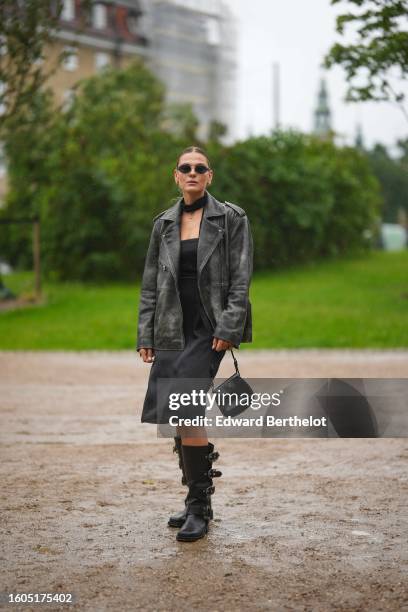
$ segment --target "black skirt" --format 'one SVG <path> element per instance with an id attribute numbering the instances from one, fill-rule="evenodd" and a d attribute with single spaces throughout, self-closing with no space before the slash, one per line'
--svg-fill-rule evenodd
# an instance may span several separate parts
<path id="1" fill-rule="evenodd" d="M 170 416 L 186 417 L 205 416 L 206 411 L 204 405 L 193 404 L 181 406 L 176 410 L 169 409 L 169 394 L 175 394 L 208 391 L 221 363 L 226 351 L 216 351 L 212 349 L 213 335 L 212 327 L 205 314 L 199 295 L 196 273 L 196 263 L 198 239 L 181 240 L 179 288 L 181 302 L 183 313 L 183 330 L 185 338 L 185 345 L 183 350 L 174 350 L 154 349 L 155 358 L 150 370 L 147 390 L 144 401 L 141 422 L 156 424 L 168 424 Z"/>

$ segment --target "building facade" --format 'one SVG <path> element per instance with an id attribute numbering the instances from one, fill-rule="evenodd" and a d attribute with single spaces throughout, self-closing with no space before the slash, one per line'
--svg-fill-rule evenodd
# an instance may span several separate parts
<path id="1" fill-rule="evenodd" d="M 74 86 L 80 80 L 94 75 L 106 66 L 124 68 L 136 58 L 141 58 L 152 72 L 165 86 L 167 103 L 190 104 L 199 121 L 199 136 L 205 139 L 209 132 L 211 121 L 218 121 L 227 127 L 226 141 L 230 139 L 235 127 L 236 72 L 236 21 L 226 5 L 220 0 L 106 0 L 94 0 L 86 6 L 79 0 L 63 0 L 59 29 L 53 33 L 53 43 L 44 52 L 44 69 L 47 73 L 57 65 L 61 51 L 65 51 L 67 56 L 49 78 L 46 84 L 53 90 L 57 106 L 68 107 L 74 94 Z M 0 204 L 4 199 L 7 189 L 7 170 L 2 148 L 0 142 Z"/>
<path id="2" fill-rule="evenodd" d="M 53 91 L 58 104 L 68 104 L 73 93 L 73 87 L 80 80 L 94 75 L 106 66 L 124 68 L 136 57 L 148 57 L 148 41 L 141 31 L 139 24 L 142 14 L 139 2 L 94 2 L 86 11 L 79 0 L 63 0 L 63 5 L 60 22 L 60 28 L 54 35 L 53 45 L 45 50 L 45 67 L 47 71 L 55 65 L 62 50 L 66 52 L 67 57 L 47 82 Z"/>
<path id="3" fill-rule="evenodd" d="M 195 0 L 107 0 L 94 2 L 86 13 L 79 0 L 63 0 L 60 30 L 55 33 L 55 44 L 48 50 L 46 62 L 52 65 L 63 48 L 70 56 L 50 79 L 49 84 L 54 91 L 58 102 L 67 105 L 73 93 L 73 87 L 78 80 L 91 76 L 109 64 L 120 69 L 127 66 L 135 57 L 143 58 L 148 68 L 165 84 L 167 101 L 171 103 L 190 103 L 200 123 L 200 136 L 205 137 L 213 120 L 226 124 L 228 132 L 233 132 L 235 119 L 235 70 L 236 38 L 234 18 L 221 0 L 209 0 L 202 2 Z"/>
<path id="4" fill-rule="evenodd" d="M 150 41 L 150 56 L 149 61 L 152 72 L 166 85 L 168 101 L 176 103 L 191 103 L 200 123 L 200 135 L 206 137 L 211 121 L 215 120 L 224 124 L 230 134 L 235 130 L 236 73 L 236 23 L 227 6 L 219 0 L 208 0 L 204 2 L 197 0 L 153 0 L 144 2 L 145 16 L 145 30 Z"/>

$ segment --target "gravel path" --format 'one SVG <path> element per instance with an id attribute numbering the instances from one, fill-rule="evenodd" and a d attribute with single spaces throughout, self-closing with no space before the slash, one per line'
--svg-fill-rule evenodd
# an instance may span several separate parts
<path id="1" fill-rule="evenodd" d="M 47 605 L 47 609 L 163 611 L 167 610 L 230 611 L 240 610 L 347 611 L 408 610 L 407 567 L 408 440 L 402 438 L 362 439 L 216 439 L 223 477 L 215 480 L 214 517 L 208 537 L 191 544 L 175 542 L 176 531 L 166 527 L 168 514 L 181 508 L 185 493 L 170 439 L 157 438 L 156 427 L 139 422 L 149 367 L 133 352 L 36 353 L 32 352 L 4 352 L 0 354 L 1 444 L 1 592 L 73 592 L 78 603 L 74 606 Z M 408 377 L 408 353 L 403 351 L 247 351 L 238 351 L 241 373 L 246 377 Z M 232 360 L 224 359 L 218 376 L 230 376 Z M 44 606 L 7 606 L 3 609 L 39 610 Z"/>

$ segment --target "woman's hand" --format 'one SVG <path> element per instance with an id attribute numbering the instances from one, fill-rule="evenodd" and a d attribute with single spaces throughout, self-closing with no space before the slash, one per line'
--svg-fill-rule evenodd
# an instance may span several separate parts
<path id="1" fill-rule="evenodd" d="M 212 349 L 217 351 L 218 352 L 223 350 L 227 350 L 233 347 L 233 343 L 215 337 L 214 336 L 212 345 Z"/>
<path id="2" fill-rule="evenodd" d="M 153 362 L 155 358 L 154 353 L 154 349 L 152 348 L 139 348 L 139 353 L 144 362 L 148 362 L 149 363 Z"/>

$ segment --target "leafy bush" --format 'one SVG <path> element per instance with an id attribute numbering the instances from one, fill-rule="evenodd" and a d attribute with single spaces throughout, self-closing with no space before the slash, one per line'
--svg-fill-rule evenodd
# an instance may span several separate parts
<path id="1" fill-rule="evenodd" d="M 258 268 L 278 267 L 323 256 L 360 250 L 369 247 L 368 232 L 374 235 L 381 201 L 378 184 L 371 172 L 365 156 L 353 148 L 338 148 L 333 143 L 293 131 L 278 131 L 269 136 L 262 136 L 239 142 L 227 149 L 217 146 L 210 148 L 212 163 L 215 168 L 215 184 L 223 198 L 239 204 L 247 211 L 253 228 L 255 248 L 254 265 Z"/>
<path id="2" fill-rule="evenodd" d="M 176 193 L 172 172 L 179 151 L 191 143 L 194 127 L 191 113 L 170 113 L 164 102 L 164 87 L 142 64 L 137 61 L 123 71 L 108 69 L 101 74 L 79 83 L 72 107 L 66 112 L 53 108 L 50 94 L 39 94 L 31 107 L 32 120 L 15 126 L 6 143 L 10 172 L 10 188 L 3 216 L 25 216 L 38 213 L 41 218 L 41 245 L 44 271 L 54 279 L 102 280 L 107 279 L 137 280 L 141 274 L 154 215 L 170 206 Z M 207 144 L 215 175 L 213 193 L 219 199 L 227 199 L 244 207 L 250 219 L 254 237 L 256 268 L 278 267 L 319 257 L 340 254 L 370 246 L 365 236 L 375 227 L 380 201 L 378 185 L 363 154 L 353 148 L 338 148 L 333 143 L 292 131 L 278 131 L 269 136 L 252 138 L 227 147 L 214 140 Z M 28 267 L 31 261 L 31 227 L 14 225 L 6 235 L 2 226 L 0 250 L 15 266 Z"/>

